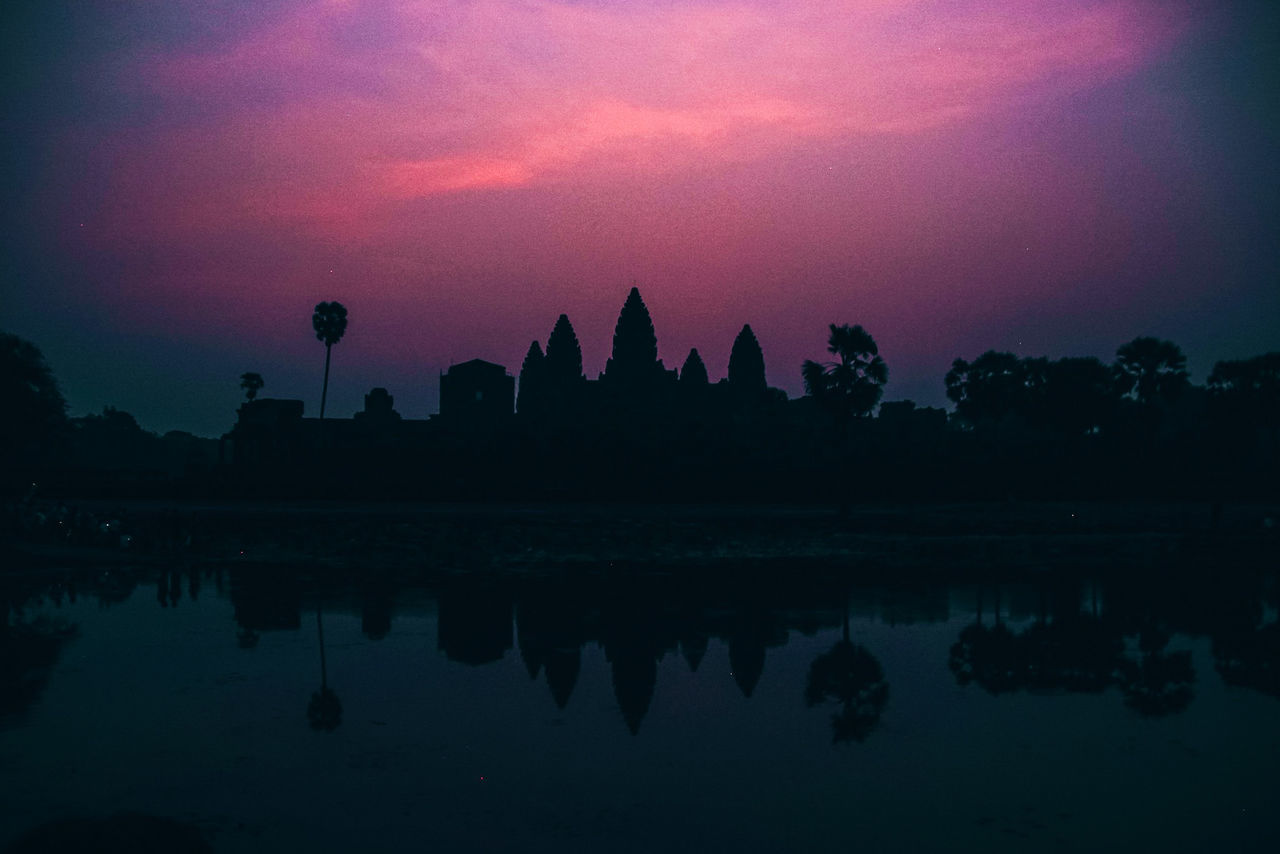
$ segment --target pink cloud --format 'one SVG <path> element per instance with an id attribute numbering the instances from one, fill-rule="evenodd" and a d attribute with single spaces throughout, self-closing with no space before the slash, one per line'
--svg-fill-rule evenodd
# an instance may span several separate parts
<path id="1" fill-rule="evenodd" d="M 149 58 L 135 70 L 168 97 L 208 103 L 217 123 L 199 128 L 231 158 L 286 162 L 313 181 L 303 192 L 272 176 L 254 175 L 244 194 L 330 194 L 364 210 L 408 197 L 604 176 L 617 168 L 667 171 L 680 165 L 762 158 L 793 147 L 866 136 L 912 134 L 968 121 L 1022 100 L 1089 86 L 1130 71 L 1170 41 L 1177 17 L 1131 0 L 1076 4 L 1032 2 L 935 6 L 916 2 L 826 2 L 757 6 L 746 3 L 582 5 L 554 0 L 303 4 L 220 53 L 191 53 Z M 389 23 L 364 41 L 343 36 L 375 4 Z M 239 107 L 248 91 L 275 93 L 267 106 Z M 296 207 L 315 208 L 305 197 Z M 284 185 L 263 189 L 262 180 Z"/>
<path id="2" fill-rule="evenodd" d="M 559 311 L 570 311 L 583 340 L 589 372 L 602 368 L 619 302 L 633 276 L 649 301 L 669 365 L 697 345 L 716 376 L 740 323 L 751 322 L 764 343 L 772 378 L 797 392 L 795 369 L 833 319 L 900 331 L 897 347 L 932 355 L 953 340 L 951 327 L 1008 319 L 1069 281 L 1123 264 L 1134 230 L 1108 205 L 1111 189 L 1079 178 L 1086 169 L 1053 151 L 1027 145 L 1021 112 L 1123 77 L 1157 58 L 1181 31 L 1176 8 L 1127 0 L 936 3 L 894 2 L 580 4 L 567 2 L 369 2 L 298 3 L 221 50 L 196 47 L 139 57 L 115 84 L 134 92 L 144 85 L 171 110 L 161 122 L 66 137 L 66 160 L 107 178 L 100 193 L 67 204 L 89 222 L 73 233 L 76 251 L 118 264 L 123 285 L 100 298 L 121 315 L 228 337 L 245 330 L 271 341 L 281 321 L 323 298 L 349 298 L 359 327 L 379 334 L 343 343 L 377 364 L 436 364 L 477 354 L 516 366 L 532 334 L 544 337 Z"/>

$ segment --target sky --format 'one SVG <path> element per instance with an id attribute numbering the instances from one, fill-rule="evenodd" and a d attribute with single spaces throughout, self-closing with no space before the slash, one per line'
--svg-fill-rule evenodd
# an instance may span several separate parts
<path id="1" fill-rule="evenodd" d="M 725 375 L 732 338 L 748 322 L 762 345 L 770 384 L 800 396 L 802 360 L 824 357 L 828 324 L 862 324 L 875 338 L 891 372 L 884 399 L 945 406 L 943 378 L 952 360 L 996 348 L 1030 356 L 1094 355 L 1110 362 L 1118 346 L 1140 334 L 1172 339 L 1186 351 L 1194 380 L 1204 382 L 1214 363 L 1280 349 L 1280 4 L 1179 0 L 629 0 L 16 0 L 2 15 L 0 328 L 39 345 L 75 414 L 121 407 L 149 429 L 219 436 L 234 424 L 242 371 L 262 373 L 267 397 L 301 398 L 317 414 L 325 354 L 309 323 L 317 301 L 341 300 L 351 323 L 333 352 L 328 414 L 350 415 L 373 386 L 387 387 L 405 418 L 438 412 L 438 375 L 452 363 L 483 357 L 515 372 L 532 339 L 544 343 L 561 311 L 575 324 L 589 377 L 604 369 L 618 312 L 631 285 L 639 287 L 656 325 L 660 358 L 673 369 L 697 346 L 713 381 Z"/>

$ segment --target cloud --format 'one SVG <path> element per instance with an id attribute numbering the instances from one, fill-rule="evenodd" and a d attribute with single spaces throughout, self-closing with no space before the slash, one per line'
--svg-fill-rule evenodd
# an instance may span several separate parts
<path id="1" fill-rule="evenodd" d="M 202 145 L 222 146 L 224 159 L 247 166 L 239 192 L 282 200 L 269 204 L 226 202 L 232 215 L 256 209 L 273 218 L 294 208 L 303 221 L 326 209 L 325 195 L 364 213 L 408 198 L 573 180 L 598 180 L 611 174 L 760 159 L 799 146 L 864 137 L 915 134 L 970 121 L 1017 103 L 1098 84 L 1133 70 L 1177 35 L 1177 17 L 1157 6 L 1124 0 L 1084 3 L 1033 2 L 931 4 L 901 0 L 890 2 L 582 4 L 560 0 L 449 2 L 328 0 L 290 6 L 235 43 L 204 51 L 196 44 L 165 55 L 144 57 L 128 71 L 151 81 L 153 96 L 175 104 L 196 126 Z M 183 160 L 192 135 L 185 128 L 151 137 L 148 159 Z M 227 195 L 235 176 L 225 176 L 205 195 Z M 306 189 L 295 189 L 294 175 L 307 175 Z M 258 163 L 285 164 L 264 174 Z"/>

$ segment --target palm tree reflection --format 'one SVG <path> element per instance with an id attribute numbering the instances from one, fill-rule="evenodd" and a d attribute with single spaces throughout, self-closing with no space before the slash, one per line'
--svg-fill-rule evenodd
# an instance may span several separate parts
<path id="1" fill-rule="evenodd" d="M 848 608 L 846 596 L 842 639 L 812 662 L 805 690 L 806 704 L 812 707 L 829 700 L 839 703 L 841 709 L 831 717 L 832 743 L 865 740 L 878 724 L 888 697 L 889 689 L 880 663 L 866 648 L 850 641 Z"/>
<path id="2" fill-rule="evenodd" d="M 321 673 L 321 686 L 319 691 L 312 694 L 307 707 L 307 715 L 310 725 L 314 729 L 332 732 L 341 724 L 342 708 L 341 703 L 335 692 L 328 687 L 321 604 L 317 603 L 316 611 Z"/>

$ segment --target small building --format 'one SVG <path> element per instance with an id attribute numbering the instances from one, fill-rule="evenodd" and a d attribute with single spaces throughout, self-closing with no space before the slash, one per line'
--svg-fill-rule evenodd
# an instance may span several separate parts
<path id="1" fill-rule="evenodd" d="M 451 367 L 440 377 L 440 416 L 442 420 L 473 423 L 495 423 L 511 417 L 514 413 L 515 397 L 515 379 L 507 373 L 505 367 L 479 359 L 474 359 Z"/>

